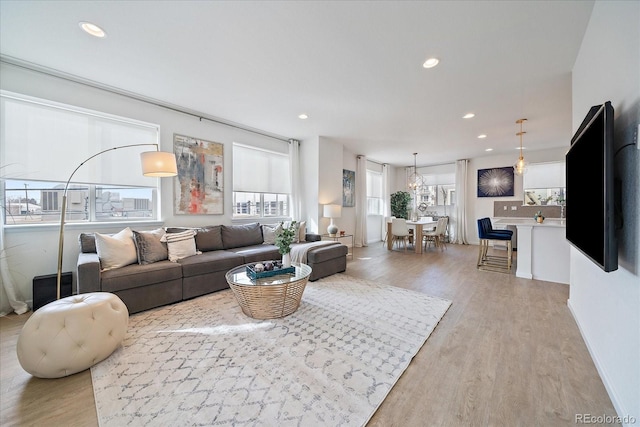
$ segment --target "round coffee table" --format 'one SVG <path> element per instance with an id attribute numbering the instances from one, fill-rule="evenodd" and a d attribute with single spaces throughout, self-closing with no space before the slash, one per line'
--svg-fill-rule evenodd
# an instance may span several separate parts
<path id="1" fill-rule="evenodd" d="M 312 270 L 308 265 L 300 263 L 293 263 L 296 272 L 255 279 L 251 279 L 247 274 L 246 270 L 247 266 L 255 263 L 240 265 L 226 273 L 225 277 L 237 300 L 244 314 L 250 317 L 258 319 L 268 319 L 284 317 L 290 315 L 298 309 L 305 288 Z"/>

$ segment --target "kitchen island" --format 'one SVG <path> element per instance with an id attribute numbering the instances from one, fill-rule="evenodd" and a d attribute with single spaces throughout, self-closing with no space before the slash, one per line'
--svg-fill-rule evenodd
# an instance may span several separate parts
<path id="1" fill-rule="evenodd" d="M 570 253 L 569 244 L 565 238 L 566 220 L 553 218 L 545 219 L 543 223 L 538 223 L 532 218 L 492 218 L 495 228 L 503 228 L 507 226 L 515 226 L 517 230 L 517 262 L 516 277 L 534 279 L 569 284 L 569 269 Z"/>

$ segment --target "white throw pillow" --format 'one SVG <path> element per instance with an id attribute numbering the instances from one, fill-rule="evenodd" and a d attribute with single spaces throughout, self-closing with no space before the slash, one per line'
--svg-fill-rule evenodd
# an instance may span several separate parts
<path id="1" fill-rule="evenodd" d="M 180 233 L 167 233 L 162 236 L 161 241 L 167 242 L 168 253 L 169 261 L 176 262 L 180 259 L 202 253 L 196 249 L 195 237 L 196 231 L 194 230 L 188 230 Z"/>
<path id="2" fill-rule="evenodd" d="M 262 225 L 263 241 L 264 244 L 271 244 L 271 245 L 275 244 L 275 240 L 277 235 L 282 229 L 281 223 L 276 225 Z"/>
<path id="3" fill-rule="evenodd" d="M 99 258 L 102 270 L 108 270 L 118 268 L 138 262 L 136 249 L 133 237 L 133 231 L 128 227 L 112 236 L 104 234 L 95 233 L 96 250 Z"/>

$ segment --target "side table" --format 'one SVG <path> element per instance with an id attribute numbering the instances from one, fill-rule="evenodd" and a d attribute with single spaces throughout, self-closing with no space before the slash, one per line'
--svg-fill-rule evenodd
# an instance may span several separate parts
<path id="1" fill-rule="evenodd" d="M 321 235 L 322 240 L 326 240 L 341 241 L 338 239 L 351 239 L 351 244 L 350 248 L 348 245 L 349 251 L 347 255 L 348 256 L 350 256 L 352 260 L 353 258 L 353 252 L 355 241 L 354 236 L 353 234 L 349 234 L 330 236 L 331 235 L 325 233 Z"/>

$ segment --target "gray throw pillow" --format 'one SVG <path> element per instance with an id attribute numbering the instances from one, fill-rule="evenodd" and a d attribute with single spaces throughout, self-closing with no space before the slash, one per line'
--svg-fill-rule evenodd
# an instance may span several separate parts
<path id="1" fill-rule="evenodd" d="M 81 253 L 97 253 L 94 233 L 82 233 L 78 236 L 80 248 Z"/>
<path id="2" fill-rule="evenodd" d="M 261 228 L 259 223 L 250 223 L 252 224 L 240 225 L 235 225 L 229 226 L 225 225 L 221 225 L 222 239 L 225 249 L 256 245 L 259 245 L 263 243 L 263 238 Z"/>
<path id="3" fill-rule="evenodd" d="M 262 225 L 263 243 L 266 244 L 271 244 L 271 245 L 275 244 L 275 240 L 277 236 L 282 229 L 281 224 L 272 225 L 268 225 L 264 224 L 266 225 Z"/>
<path id="4" fill-rule="evenodd" d="M 205 227 L 198 229 L 195 238 L 196 246 L 198 250 L 204 252 L 209 251 L 220 250 L 224 249 L 223 241 L 222 240 L 221 228 L 220 224 L 215 226 L 211 226 Z"/>
<path id="5" fill-rule="evenodd" d="M 165 232 L 162 228 L 151 231 L 133 231 L 133 238 L 136 248 L 138 262 L 140 265 L 144 265 L 168 259 L 168 255 L 167 244 L 160 241 Z"/>

